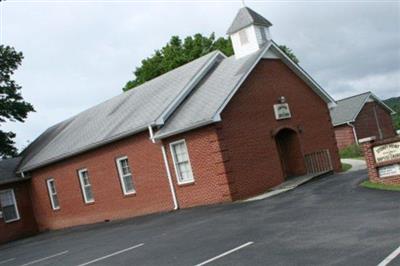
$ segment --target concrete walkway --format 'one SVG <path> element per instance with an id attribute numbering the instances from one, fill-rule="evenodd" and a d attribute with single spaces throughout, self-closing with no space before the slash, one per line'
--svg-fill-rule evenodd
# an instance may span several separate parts
<path id="1" fill-rule="evenodd" d="M 293 189 L 315 178 L 330 172 L 331 171 L 327 171 L 325 172 L 321 172 L 313 174 L 309 174 L 297 177 L 295 177 L 291 178 L 279 185 L 262 194 L 247 199 L 242 201 L 243 202 L 255 201 L 260 200 L 274 196 Z"/>
<path id="2" fill-rule="evenodd" d="M 344 163 L 352 165 L 352 168 L 347 171 L 355 171 L 362 170 L 366 169 L 366 162 L 364 160 L 358 159 L 341 159 L 341 162 Z"/>

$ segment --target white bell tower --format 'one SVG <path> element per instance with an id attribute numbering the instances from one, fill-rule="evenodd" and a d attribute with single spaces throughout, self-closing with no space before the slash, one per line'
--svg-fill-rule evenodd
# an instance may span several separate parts
<path id="1" fill-rule="evenodd" d="M 272 25 L 269 21 L 259 14 L 247 7 L 242 7 L 238 12 L 234 20 L 229 28 L 227 32 L 231 39 L 235 55 L 237 59 L 252 53 L 260 49 L 266 42 L 271 40 L 271 37 L 269 29 Z"/>

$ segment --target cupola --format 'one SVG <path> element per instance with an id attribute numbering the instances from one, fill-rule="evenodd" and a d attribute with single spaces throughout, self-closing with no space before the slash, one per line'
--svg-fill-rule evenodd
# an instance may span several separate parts
<path id="1" fill-rule="evenodd" d="M 269 28 L 272 24 L 266 19 L 262 16 L 251 9 L 247 7 L 242 7 L 238 12 L 227 32 L 231 39 L 235 55 L 236 58 L 240 58 L 256 51 L 262 47 L 266 42 L 271 40 Z"/>

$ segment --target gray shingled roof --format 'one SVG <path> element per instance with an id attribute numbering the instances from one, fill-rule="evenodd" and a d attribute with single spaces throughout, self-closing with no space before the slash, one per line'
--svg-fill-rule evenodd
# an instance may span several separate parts
<path id="1" fill-rule="evenodd" d="M 371 98 L 392 114 L 396 113 L 375 95 L 371 92 L 366 92 L 364 93 L 345 98 L 337 101 L 337 106 L 331 111 L 332 125 L 336 126 L 344 124 L 351 122 L 354 122 L 357 116 L 369 98 Z"/>
<path id="2" fill-rule="evenodd" d="M 262 16 L 251 9 L 247 7 L 242 7 L 238 12 L 227 32 L 227 34 L 231 34 L 236 32 L 250 25 L 255 24 L 253 25 L 263 26 L 267 27 L 272 26 L 272 23 L 270 22 Z"/>
<path id="3" fill-rule="evenodd" d="M 17 158 L 6 159 L 0 160 L 0 184 L 5 184 L 9 183 L 23 180 L 23 178 L 16 175 L 16 170 L 21 160 L 21 157 L 15 157 Z"/>
<path id="4" fill-rule="evenodd" d="M 337 105 L 331 112 L 331 116 L 333 125 L 335 126 L 343 124 L 350 122 L 353 122 L 368 98 L 370 97 L 370 91 L 365 93 L 353 96 L 337 101 Z"/>
<path id="5" fill-rule="evenodd" d="M 38 167 L 96 147 L 136 133 L 140 131 L 146 130 L 149 125 L 152 124 L 186 87 L 190 82 L 213 57 L 220 52 L 212 52 L 204 56 L 143 84 L 140 86 L 93 107 L 75 116 L 52 127 L 47 130 L 22 153 L 24 158 L 19 169 L 21 171 L 27 171 Z"/>

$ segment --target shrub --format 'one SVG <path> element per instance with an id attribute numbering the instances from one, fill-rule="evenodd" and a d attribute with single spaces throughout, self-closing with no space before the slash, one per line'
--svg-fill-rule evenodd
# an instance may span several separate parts
<path id="1" fill-rule="evenodd" d="M 356 144 L 352 144 L 340 150 L 339 153 L 341 158 L 353 158 L 362 157 L 363 155 L 360 146 Z"/>

